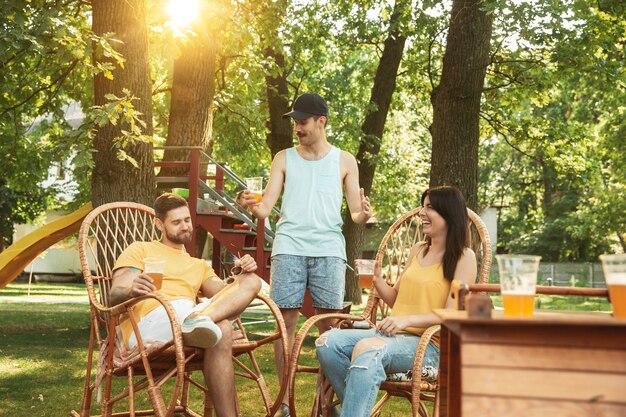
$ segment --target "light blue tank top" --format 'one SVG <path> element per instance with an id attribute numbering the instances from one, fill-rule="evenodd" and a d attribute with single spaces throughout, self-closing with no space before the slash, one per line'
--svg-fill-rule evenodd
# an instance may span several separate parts
<path id="1" fill-rule="evenodd" d="M 334 256 L 346 260 L 345 242 L 342 232 L 343 221 L 341 214 L 343 195 L 340 171 L 340 150 L 333 146 L 327 155 L 320 160 L 310 161 L 301 157 L 295 147 L 286 150 L 286 172 L 280 219 L 277 224 L 276 235 L 272 249 L 272 255 L 284 254 L 314 257 Z"/>

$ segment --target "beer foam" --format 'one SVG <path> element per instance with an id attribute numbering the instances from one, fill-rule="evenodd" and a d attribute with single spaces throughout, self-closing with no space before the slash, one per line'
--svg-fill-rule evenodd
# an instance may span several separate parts
<path id="1" fill-rule="evenodd" d="M 626 287 L 626 272 L 612 272 L 607 274 L 606 273 L 605 280 L 607 284 L 608 285 L 625 285 Z"/>
<path id="2" fill-rule="evenodd" d="M 500 292 L 504 295 L 527 296 L 530 295 L 535 295 L 535 292 L 533 291 L 521 289 L 517 289 L 515 290 L 503 290 Z"/>

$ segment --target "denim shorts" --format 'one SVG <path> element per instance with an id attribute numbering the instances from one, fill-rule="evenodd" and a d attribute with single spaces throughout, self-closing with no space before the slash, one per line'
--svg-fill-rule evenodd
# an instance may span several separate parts
<path id="1" fill-rule="evenodd" d="M 306 288 L 310 289 L 314 307 L 325 309 L 342 309 L 345 290 L 345 279 L 346 261 L 338 257 L 311 257 L 280 254 L 272 257 L 271 265 L 270 298 L 281 308 L 301 308 Z"/>

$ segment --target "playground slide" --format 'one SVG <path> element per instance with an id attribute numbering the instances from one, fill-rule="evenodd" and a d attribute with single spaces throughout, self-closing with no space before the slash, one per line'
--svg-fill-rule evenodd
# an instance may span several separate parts
<path id="1" fill-rule="evenodd" d="M 92 210 L 91 203 L 88 203 L 72 213 L 48 223 L 25 236 L 3 251 L 0 255 L 0 288 L 4 287 L 15 279 L 26 267 L 26 266 L 45 250 L 59 241 L 73 233 L 78 231 L 83 219 Z"/>

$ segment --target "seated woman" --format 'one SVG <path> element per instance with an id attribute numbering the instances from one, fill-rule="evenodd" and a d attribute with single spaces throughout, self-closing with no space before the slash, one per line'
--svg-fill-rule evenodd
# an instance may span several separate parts
<path id="1" fill-rule="evenodd" d="M 377 323 L 376 327 L 368 330 L 352 329 L 331 329 L 320 336 L 316 343 L 316 349 L 321 368 L 334 389 L 342 405 L 341 416 L 368 417 L 374 405 L 380 385 L 386 380 L 387 375 L 412 369 L 416 350 L 421 335 L 427 328 L 440 322 L 433 309 L 448 308 L 452 309 L 454 305 L 450 292 L 450 284 L 453 279 L 468 283 L 474 283 L 477 271 L 475 254 L 468 246 L 468 229 L 469 221 L 463 195 L 456 187 L 434 187 L 424 192 L 421 199 L 423 207 L 419 214 L 426 238 L 412 247 L 404 270 L 394 287 L 389 286 L 381 277 L 381 264 L 376 264 L 374 274 L 374 286 L 384 302 L 392 308 L 389 316 Z M 424 366 L 439 366 L 439 354 L 438 341 L 433 338 L 427 348 L 424 360 Z"/>

